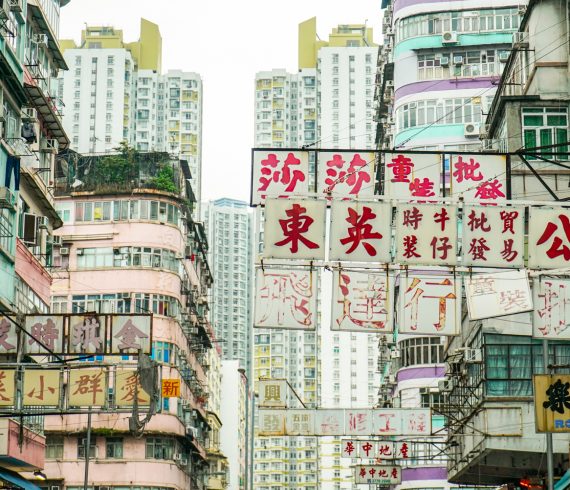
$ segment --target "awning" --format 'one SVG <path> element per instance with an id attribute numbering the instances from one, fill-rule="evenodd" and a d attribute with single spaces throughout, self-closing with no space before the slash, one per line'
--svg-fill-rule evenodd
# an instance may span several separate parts
<path id="1" fill-rule="evenodd" d="M 41 490 L 38 486 L 27 480 L 23 478 L 18 474 L 5 469 L 1 469 L 0 472 L 0 479 L 4 480 L 16 486 L 25 490 Z"/>
<path id="2" fill-rule="evenodd" d="M 569 469 L 562 477 L 554 486 L 554 490 L 564 490 L 570 487 L 570 471 Z"/>

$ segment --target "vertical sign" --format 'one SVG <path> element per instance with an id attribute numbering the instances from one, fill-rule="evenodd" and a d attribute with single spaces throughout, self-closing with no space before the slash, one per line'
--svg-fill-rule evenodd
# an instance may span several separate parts
<path id="1" fill-rule="evenodd" d="M 542 338 L 564 340 L 570 340 L 570 279 L 546 278 L 534 279 L 533 287 L 534 309 L 532 314 L 534 315 L 533 324 L 533 337 L 538 338 Z"/>
<path id="2" fill-rule="evenodd" d="M 0 319 L 0 354 L 11 353 L 16 353 L 18 346 L 18 334 L 16 325 L 7 318 L 2 316 Z"/>
<path id="3" fill-rule="evenodd" d="M 525 213 L 523 207 L 481 206 L 465 206 L 463 210 L 463 232 L 462 259 L 463 265 L 472 266 L 511 268 L 517 268 L 524 267 L 524 219 Z"/>
<path id="4" fill-rule="evenodd" d="M 15 396 L 15 370 L 10 370 L 2 369 L 0 372 L 0 406 L 12 406 L 16 405 Z"/>
<path id="5" fill-rule="evenodd" d="M 392 198 L 411 199 L 422 199 L 440 196 L 442 159 L 440 154 L 435 154 L 389 153 L 384 153 L 385 179 L 385 189 L 384 194 Z"/>
<path id="6" fill-rule="evenodd" d="M 374 195 L 375 187 L 375 152 L 348 152 L 318 151 L 318 175 L 317 179 L 318 185 L 318 192 L 323 193 L 330 194 L 335 197 L 345 197 L 368 196 Z"/>
<path id="7" fill-rule="evenodd" d="M 63 352 L 64 326 L 64 317 L 60 315 L 37 315 L 35 316 L 26 316 L 25 323 L 25 330 L 32 335 L 24 338 L 24 351 L 28 354 L 40 354 L 47 355 L 48 353 L 44 347 L 38 341 L 54 352 L 59 353 Z"/>
<path id="8" fill-rule="evenodd" d="M 457 252 L 457 225 L 456 206 L 424 204 L 401 204 L 397 207 L 396 230 L 396 262 L 404 264 L 444 265 L 455 265 Z"/>
<path id="9" fill-rule="evenodd" d="M 305 330 L 311 330 L 315 328 L 317 305 L 317 272 L 304 269 L 259 269 L 257 269 L 255 303 L 254 326 L 262 328 L 279 328 Z"/>
<path id="10" fill-rule="evenodd" d="M 264 231 L 264 258 L 320 260 L 325 259 L 325 224 L 326 200 L 294 199 L 268 199 L 266 203 Z"/>
<path id="11" fill-rule="evenodd" d="M 506 200 L 506 155 L 501 155 L 464 154 L 466 155 L 450 155 L 451 190 L 452 196 L 462 196 L 465 202 L 477 202 L 483 204 L 495 204 Z"/>
<path id="12" fill-rule="evenodd" d="M 267 197 L 284 197 L 307 194 L 309 190 L 309 153 L 305 151 L 297 151 L 253 150 L 253 157 L 252 190 L 251 205 L 263 204 Z"/>
<path id="13" fill-rule="evenodd" d="M 533 375 L 536 430 L 538 432 L 570 432 L 570 375 L 544 375 Z"/>
<path id="14" fill-rule="evenodd" d="M 286 408 L 288 405 L 288 389 L 287 381 L 282 379 L 260 379 L 258 382 L 258 389 L 259 401 L 258 406 L 262 408 Z"/>
<path id="15" fill-rule="evenodd" d="M 530 212 L 528 242 L 529 256 L 528 260 L 530 268 L 562 268 L 567 267 L 570 260 L 570 210 L 566 208 L 541 208 L 531 207 Z"/>
<path id="16" fill-rule="evenodd" d="M 151 335 L 152 315 L 111 315 L 111 343 L 113 353 L 130 354 L 138 353 L 140 349 L 144 352 L 150 352 L 151 348 Z"/>
<path id="17" fill-rule="evenodd" d="M 400 275 L 399 329 L 400 333 L 409 333 L 425 335 L 458 335 L 461 323 L 461 277 L 452 275 L 438 275 L 416 274 L 411 272 Z"/>
<path id="18" fill-rule="evenodd" d="M 105 317 L 94 315 L 74 315 L 69 317 L 70 321 L 69 349 L 69 353 L 86 354 L 95 354 L 105 352 L 106 346 Z"/>
<path id="19" fill-rule="evenodd" d="M 473 275 L 465 277 L 465 288 L 470 319 L 476 320 L 514 314 L 532 310 L 533 305 L 528 277 L 525 270 L 512 271 Z"/>
<path id="20" fill-rule="evenodd" d="M 330 261 L 381 262 L 390 263 L 392 209 L 390 204 L 376 201 L 332 201 L 330 236 Z"/>
<path id="21" fill-rule="evenodd" d="M 331 323 L 331 330 L 355 331 L 372 333 L 389 332 L 393 331 L 393 306 L 394 296 L 393 277 L 384 272 L 350 271 L 340 270 L 334 272 Z"/>

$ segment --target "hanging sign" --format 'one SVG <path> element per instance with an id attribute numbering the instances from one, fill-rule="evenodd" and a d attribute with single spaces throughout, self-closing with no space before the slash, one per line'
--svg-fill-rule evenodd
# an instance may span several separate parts
<path id="1" fill-rule="evenodd" d="M 545 208 L 531 207 L 529 221 L 528 246 L 529 251 L 528 264 L 529 268 L 547 268 L 551 269 L 568 267 L 570 259 L 570 210 L 567 208 Z"/>
<path id="2" fill-rule="evenodd" d="M 466 154 L 464 155 L 450 155 L 451 192 L 452 196 L 462 196 L 465 202 L 475 202 L 483 204 L 496 204 L 506 200 L 507 196 L 506 186 L 507 176 L 505 155 L 494 155 Z"/>
<path id="3" fill-rule="evenodd" d="M 254 326 L 261 328 L 278 328 L 302 330 L 311 330 L 315 329 L 317 306 L 317 271 L 305 269 L 268 269 L 257 268 L 256 280 Z"/>
<path id="4" fill-rule="evenodd" d="M 140 382 L 140 378 L 136 370 L 123 368 L 117 368 L 115 375 L 115 402 L 118 407 L 133 406 L 136 398 L 139 405 L 150 405 L 150 396 L 143 388 Z"/>
<path id="5" fill-rule="evenodd" d="M 442 160 L 442 154 L 396 153 L 390 153 L 386 152 L 384 155 L 384 169 L 385 187 L 384 194 L 392 198 L 413 199 L 422 199 L 440 196 Z"/>
<path id="6" fill-rule="evenodd" d="M 496 272 L 485 274 L 465 275 L 465 287 L 469 316 L 471 320 L 476 320 L 501 316 L 524 312 L 532 310 L 533 306 L 528 276 L 525 270 L 518 271 Z"/>
<path id="7" fill-rule="evenodd" d="M 258 393 L 259 399 L 258 406 L 261 408 L 286 408 L 288 405 L 288 388 L 287 381 L 283 379 L 258 379 Z"/>
<path id="8" fill-rule="evenodd" d="M 347 458 L 352 458 L 356 457 L 364 459 L 381 459 L 379 460 L 408 459 L 412 457 L 411 444 L 407 442 L 398 442 L 386 440 L 358 439 L 342 439 L 342 449 L 341 456 Z"/>
<path id="9" fill-rule="evenodd" d="M 391 485 L 396 485 L 401 483 L 401 467 L 394 465 L 355 465 L 355 484 L 382 485 L 388 486 Z"/>
<path id="10" fill-rule="evenodd" d="M 399 328 L 400 333 L 409 333 L 427 335 L 453 336 L 458 334 L 461 326 L 461 277 L 454 275 L 430 275 L 411 272 L 400 275 Z"/>
<path id="11" fill-rule="evenodd" d="M 570 432 L 570 375 L 544 375 L 533 375 L 534 391 L 534 399 L 536 430 L 538 432 Z"/>
<path id="12" fill-rule="evenodd" d="M 69 407 L 77 407 L 86 406 L 84 407 L 97 406 L 101 407 L 106 404 L 107 394 L 107 382 L 105 370 L 101 368 L 87 369 L 71 369 L 69 372 Z"/>
<path id="13" fill-rule="evenodd" d="M 533 324 L 533 337 L 538 338 L 565 340 L 570 340 L 570 279 L 548 278 L 538 278 L 534 280 L 533 287 L 534 309 L 532 314 L 534 315 Z"/>
<path id="14" fill-rule="evenodd" d="M 329 194 L 335 197 L 345 197 L 368 196 L 374 195 L 376 178 L 375 173 L 375 160 L 376 156 L 374 152 L 348 152 L 320 151 L 317 156 L 318 160 L 318 166 L 317 191 L 320 193 Z"/>
<path id="15" fill-rule="evenodd" d="M 60 384 L 61 371 L 52 369 L 29 369 L 24 372 L 23 395 L 23 406 L 48 406 L 55 407 L 59 406 L 60 402 L 61 382 Z"/>
<path id="16" fill-rule="evenodd" d="M 392 276 L 385 272 L 359 271 L 349 271 L 340 269 L 334 272 L 333 283 L 331 330 L 341 330 L 345 331 L 377 333 L 393 332 L 394 281 Z"/>

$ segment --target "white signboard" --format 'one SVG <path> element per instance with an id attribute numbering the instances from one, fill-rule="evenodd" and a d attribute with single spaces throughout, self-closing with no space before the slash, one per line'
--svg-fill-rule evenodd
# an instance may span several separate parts
<path id="1" fill-rule="evenodd" d="M 533 337 L 538 338 L 565 340 L 570 340 L 570 279 L 558 279 L 543 278 L 539 279 L 535 279 L 533 285 L 533 294 L 535 307 L 533 313 Z"/>
<path id="2" fill-rule="evenodd" d="M 399 320 L 399 332 L 404 333 L 452 336 L 458 334 L 461 324 L 461 276 L 436 274 L 430 275 L 411 272 L 400 275 Z"/>
<path id="3" fill-rule="evenodd" d="M 284 197 L 307 194 L 309 190 L 309 152 L 297 150 L 287 151 L 265 150 L 253 150 L 253 169 L 251 205 L 262 204 L 267 197 Z"/>
<path id="4" fill-rule="evenodd" d="M 384 440 L 360 439 L 342 439 L 342 449 L 341 456 L 347 458 L 352 458 L 356 457 L 364 459 L 384 459 L 388 460 L 399 459 L 408 459 L 413 457 L 411 446 L 408 442 L 399 442 Z"/>
<path id="5" fill-rule="evenodd" d="M 340 269 L 334 272 L 333 283 L 331 330 L 377 333 L 393 332 L 394 278 L 386 272 L 350 271 Z"/>
<path id="6" fill-rule="evenodd" d="M 457 246 L 457 206 L 425 204 L 401 204 L 397 206 L 396 229 L 396 262 L 407 264 L 440 265 L 445 264 L 452 265 L 456 264 Z"/>
<path id="7" fill-rule="evenodd" d="M 376 156 L 374 152 L 355 152 L 353 151 L 347 152 L 322 151 L 318 153 L 318 193 L 330 194 L 335 197 L 345 197 L 368 196 L 374 195 L 375 187 L 375 160 Z"/>
<path id="8" fill-rule="evenodd" d="M 325 256 L 325 226 L 326 200 L 296 199 L 267 199 L 265 210 L 264 239 L 264 249 L 263 256 L 267 258 L 290 259 L 323 260 Z"/>
<path id="9" fill-rule="evenodd" d="M 453 196 L 462 196 L 465 202 L 474 202 L 492 204 L 507 200 L 506 183 L 507 176 L 506 167 L 506 155 L 501 155 L 464 154 L 466 155 L 450 155 L 451 192 Z"/>
<path id="10" fill-rule="evenodd" d="M 0 354 L 11 353 L 17 352 L 18 346 L 18 334 L 16 324 L 11 321 L 8 317 L 0 317 Z"/>
<path id="11" fill-rule="evenodd" d="M 114 315 L 111 320 L 112 342 L 113 351 L 118 351 L 124 353 L 136 353 L 140 350 L 147 353 L 151 348 L 151 332 L 152 318 L 149 316 Z"/>
<path id="12" fill-rule="evenodd" d="M 267 269 L 257 268 L 254 322 L 254 327 L 306 330 L 313 330 L 315 326 L 316 303 L 317 299 L 317 271 L 301 269 Z"/>
<path id="13" fill-rule="evenodd" d="M 524 267 L 524 219 L 525 213 L 522 207 L 484 206 L 465 206 L 463 210 L 463 228 L 462 263 L 467 266 L 514 268 Z"/>
<path id="14" fill-rule="evenodd" d="M 401 483 L 401 467 L 394 465 L 355 465 L 355 484 L 382 485 L 388 486 L 391 485 L 396 485 Z"/>
<path id="15" fill-rule="evenodd" d="M 384 194 L 392 198 L 399 198 L 422 199 L 440 196 L 442 160 L 440 154 L 384 153 L 385 160 L 384 169 L 385 188 Z"/>
<path id="16" fill-rule="evenodd" d="M 268 436 L 280 436 L 286 434 L 285 427 L 285 410 L 273 410 L 263 409 L 258 411 L 259 421 L 259 435 Z"/>
<path id="17" fill-rule="evenodd" d="M 290 409 L 286 411 L 285 426 L 287 435 L 292 436 L 301 436 L 307 434 L 315 433 L 315 412 L 310 410 L 300 409 Z"/>
<path id="18" fill-rule="evenodd" d="M 258 382 L 258 393 L 259 399 L 258 406 L 261 408 L 286 408 L 288 405 L 288 388 L 287 381 L 282 379 L 260 379 Z"/>
<path id="19" fill-rule="evenodd" d="M 483 274 L 465 275 L 465 288 L 470 320 L 475 320 L 519 313 L 532 310 L 533 305 L 528 277 L 525 270 L 518 271 L 498 272 Z"/>
<path id="20" fill-rule="evenodd" d="M 568 267 L 570 260 L 570 209 L 560 208 L 542 208 L 532 207 L 530 210 L 528 243 L 529 254 L 528 263 L 529 268 L 561 268 Z"/>
<path id="21" fill-rule="evenodd" d="M 332 202 L 330 233 L 330 253 L 329 260 L 334 261 L 347 261 L 383 263 L 390 263 L 392 209 L 390 204 L 376 201 L 336 201 Z"/>
<path id="22" fill-rule="evenodd" d="M 33 316 L 26 316 L 25 321 L 25 329 L 32 335 L 24 337 L 24 352 L 28 354 L 47 354 L 45 346 L 53 352 L 63 352 L 64 342 L 64 317 L 60 315 L 35 315 Z"/>

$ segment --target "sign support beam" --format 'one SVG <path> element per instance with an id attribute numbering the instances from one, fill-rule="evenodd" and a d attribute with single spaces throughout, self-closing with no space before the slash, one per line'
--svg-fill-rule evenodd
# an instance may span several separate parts
<path id="1" fill-rule="evenodd" d="M 553 455 L 553 435 L 550 431 L 545 434 L 546 438 L 547 456 L 547 478 L 548 490 L 554 490 Z M 549 358 L 549 344 L 548 339 L 543 339 L 542 343 L 543 351 L 543 366 L 545 374 L 549 374 L 548 360 Z M 532 320 L 534 323 L 534 315 L 531 315 Z"/>

